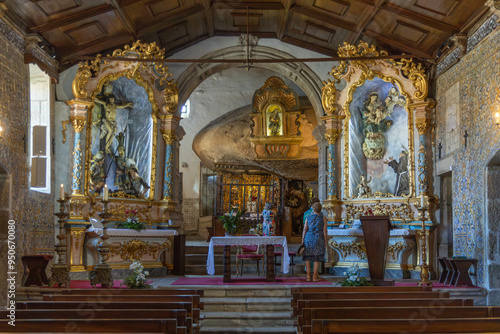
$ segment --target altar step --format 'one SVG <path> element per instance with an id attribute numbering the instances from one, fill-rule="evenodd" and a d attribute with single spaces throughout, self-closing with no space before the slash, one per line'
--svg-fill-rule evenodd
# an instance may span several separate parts
<path id="1" fill-rule="evenodd" d="M 243 286 L 237 287 L 231 286 L 224 288 L 214 288 L 206 289 L 205 292 L 203 317 L 201 321 L 201 333 L 296 333 L 296 329 L 294 325 L 295 320 L 292 316 L 290 289 L 283 286 L 275 286 L 266 289 L 261 286 Z"/>

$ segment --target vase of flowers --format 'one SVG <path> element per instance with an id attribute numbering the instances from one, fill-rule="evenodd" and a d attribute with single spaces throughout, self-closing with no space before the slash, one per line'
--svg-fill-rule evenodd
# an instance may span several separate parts
<path id="1" fill-rule="evenodd" d="M 139 222 L 137 215 L 138 215 L 138 211 L 136 210 L 128 210 L 128 208 L 125 212 L 126 216 L 127 215 L 127 221 L 118 224 L 116 228 L 131 229 L 138 231 L 145 229 L 145 225 L 144 224 Z"/>
<path id="2" fill-rule="evenodd" d="M 223 225 L 225 230 L 226 230 L 226 235 L 234 235 L 241 234 L 242 224 L 242 216 L 245 214 L 246 210 L 241 211 L 232 209 L 230 213 L 227 213 L 222 216 L 219 217 L 219 218 Z"/>
<path id="3" fill-rule="evenodd" d="M 147 281 L 145 277 L 149 275 L 149 271 L 144 271 L 144 267 L 140 261 L 135 260 L 130 266 L 129 268 L 133 271 L 131 275 L 126 278 L 122 284 L 125 283 L 129 288 L 140 289 L 153 288 Z"/>
<path id="4" fill-rule="evenodd" d="M 361 277 L 361 270 L 358 265 L 359 264 L 355 264 L 350 267 L 343 274 L 347 276 L 343 281 L 336 283 L 341 285 L 342 286 L 370 286 L 373 284 L 365 279 L 367 278 Z"/>

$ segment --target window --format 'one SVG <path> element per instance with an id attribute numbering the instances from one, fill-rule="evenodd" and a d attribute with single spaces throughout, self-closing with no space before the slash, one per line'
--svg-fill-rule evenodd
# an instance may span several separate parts
<path id="1" fill-rule="evenodd" d="M 181 111 L 180 116 L 183 118 L 187 118 L 189 117 L 190 109 L 190 103 L 188 99 L 185 104 L 181 107 Z"/>
<path id="2" fill-rule="evenodd" d="M 31 164 L 30 169 L 31 189 L 37 191 L 45 193 L 50 193 L 50 168 L 51 164 L 50 157 L 50 99 L 50 78 L 35 65 L 29 64 L 30 74 L 30 150 Z"/>

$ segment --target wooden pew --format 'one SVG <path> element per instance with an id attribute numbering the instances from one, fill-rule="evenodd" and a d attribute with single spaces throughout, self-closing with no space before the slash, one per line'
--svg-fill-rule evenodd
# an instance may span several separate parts
<path id="1" fill-rule="evenodd" d="M 443 299 L 380 299 L 382 300 L 374 299 L 362 299 L 358 300 L 344 299 L 331 300 L 333 299 L 317 300 L 298 300 L 298 313 L 293 315 L 303 316 L 301 310 L 308 308 L 320 308 L 343 307 L 417 307 L 440 306 L 446 307 L 449 306 L 473 306 L 473 299 Z"/>
<path id="2" fill-rule="evenodd" d="M 73 333 L 77 332 L 94 333 L 114 333 L 118 332 L 129 333 L 176 333 L 181 334 L 186 333 L 186 327 L 177 327 L 177 319 L 95 319 L 91 321 L 79 319 L 30 319 L 16 320 L 15 326 L 9 326 L 8 320 L 2 319 L 0 322 L 0 332 L 17 333 Z"/>
<path id="3" fill-rule="evenodd" d="M 88 320 L 90 321 L 94 319 L 127 319 L 134 318 L 157 319 L 177 319 L 177 325 L 181 327 L 186 327 L 188 333 L 191 333 L 192 328 L 191 317 L 188 322 L 187 313 L 185 309 L 177 309 L 173 310 L 169 309 L 145 309 L 141 310 L 133 309 L 98 310 L 92 309 L 54 309 L 16 310 L 16 320 L 35 319 L 73 319 Z M 0 319 L 4 319 L 8 317 L 9 311 L 0 310 Z"/>
<path id="4" fill-rule="evenodd" d="M 198 295 L 203 298 L 204 294 L 204 290 L 192 289 L 169 289 L 165 288 L 147 289 L 107 289 L 103 288 L 89 289 L 67 289 L 63 288 L 56 291 L 53 289 L 49 289 L 52 291 L 39 291 L 43 294 L 61 294 L 84 295 L 97 295 L 101 294 L 124 295 L 168 295 Z"/>
<path id="5" fill-rule="evenodd" d="M 350 307 L 346 308 L 342 307 L 332 308 L 318 308 L 314 309 L 308 308 L 302 309 L 302 317 L 298 322 L 298 327 L 305 334 L 311 333 L 311 324 L 313 319 L 328 319 L 330 320 L 341 319 L 423 319 L 430 320 L 440 318 L 477 318 L 500 317 L 500 307 L 495 307 L 479 306 L 475 307 L 445 306 L 433 305 L 435 306 L 421 307 L 362 307 L 356 308 Z"/>
<path id="6" fill-rule="evenodd" d="M 198 309 L 202 310 L 204 308 L 204 304 L 200 300 L 200 295 L 175 295 L 169 296 L 153 295 L 149 296 L 135 295 L 97 295 L 93 296 L 81 295 L 70 295 L 50 294 L 42 296 L 44 301 L 89 301 L 99 303 L 105 303 L 113 301 L 126 302 L 128 301 L 133 302 L 155 302 L 159 303 L 164 302 L 191 302 L 193 305 L 193 309 Z"/>
<path id="7" fill-rule="evenodd" d="M 361 292 L 305 292 L 297 293 L 297 304 L 292 305 L 293 313 L 296 316 L 298 312 L 298 303 L 300 300 L 331 299 L 333 300 L 338 299 L 347 299 L 351 300 L 368 299 L 406 299 L 404 298 L 413 299 L 419 299 L 442 298 L 449 298 L 449 292 L 434 292 L 430 291 L 418 292 Z"/>
<path id="8" fill-rule="evenodd" d="M 146 310 L 174 310 L 178 309 L 186 311 L 186 325 L 188 332 L 199 332 L 200 309 L 193 309 L 193 306 L 191 302 L 163 302 L 159 303 L 155 302 L 98 302 L 94 301 L 41 301 L 31 301 L 17 302 L 15 307 L 19 310 L 42 310 L 46 311 L 51 310 L 85 310 L 101 312 L 105 310 L 133 310 L 137 311 Z"/>
<path id="9" fill-rule="evenodd" d="M 417 292 L 432 291 L 432 287 L 423 287 L 413 286 L 409 287 L 405 286 L 363 286 L 343 287 L 339 286 L 329 287 L 291 287 L 292 302 L 292 306 L 296 304 L 298 293 L 319 292 L 321 293 L 326 292 Z"/>
<path id="10" fill-rule="evenodd" d="M 484 332 L 498 333 L 500 326 L 500 318 L 461 318 L 459 319 L 435 319 L 431 320 L 421 319 L 406 320 L 400 319 L 338 319 L 334 320 L 314 319 L 312 322 L 312 334 L 320 333 L 324 334 L 329 333 L 486 333 Z"/>

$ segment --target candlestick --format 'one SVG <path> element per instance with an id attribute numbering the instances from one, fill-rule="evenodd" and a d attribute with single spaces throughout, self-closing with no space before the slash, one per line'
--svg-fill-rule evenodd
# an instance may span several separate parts
<path id="1" fill-rule="evenodd" d="M 61 184 L 60 189 L 60 199 L 63 200 L 64 200 L 65 197 L 64 186 L 65 185 Z"/>
<path id="2" fill-rule="evenodd" d="M 424 197 L 422 194 L 421 199 L 421 208 L 425 207 L 424 206 Z"/>
<path id="3" fill-rule="evenodd" d="M 106 201 L 108 200 L 108 190 L 107 183 L 104 188 L 103 200 Z"/>

